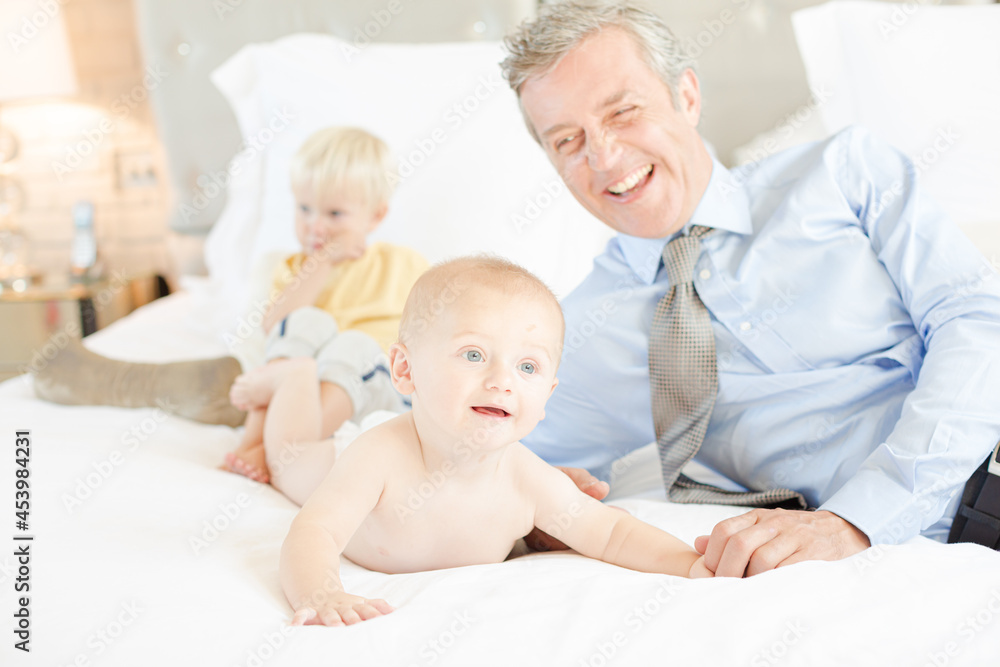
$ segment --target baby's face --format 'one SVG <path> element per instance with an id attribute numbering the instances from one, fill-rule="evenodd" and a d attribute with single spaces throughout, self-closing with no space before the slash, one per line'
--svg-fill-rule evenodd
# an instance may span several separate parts
<path id="1" fill-rule="evenodd" d="M 342 253 L 346 249 L 364 249 L 367 235 L 378 225 L 384 215 L 384 210 L 377 209 L 368 204 L 359 202 L 343 193 L 329 192 L 318 197 L 309 186 L 295 191 L 295 232 L 304 253 L 311 256 L 329 245 L 334 252 Z"/>
<path id="2" fill-rule="evenodd" d="M 494 289 L 480 287 L 471 289 L 432 321 L 411 346 L 414 411 L 419 411 L 435 431 L 458 442 L 470 439 L 474 446 L 489 450 L 517 441 L 529 433 L 544 416 L 544 405 L 557 384 L 556 373 L 562 341 L 561 321 L 555 305 L 536 297 L 511 298 Z"/>

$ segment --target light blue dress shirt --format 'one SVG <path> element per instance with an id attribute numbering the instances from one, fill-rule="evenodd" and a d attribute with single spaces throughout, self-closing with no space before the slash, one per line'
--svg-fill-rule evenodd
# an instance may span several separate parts
<path id="1" fill-rule="evenodd" d="M 703 251 L 694 271 L 694 285 L 712 317 L 719 367 L 719 395 L 697 462 L 752 490 L 785 486 L 802 492 L 811 506 L 832 511 L 860 528 L 875 543 L 898 543 L 919 533 L 944 540 L 966 480 L 1000 439 L 1000 278 L 976 248 L 915 184 L 915 169 L 903 155 L 855 127 L 822 142 L 795 148 L 731 172 L 715 161 L 710 183 L 688 225 L 704 225 L 718 230 L 703 240 Z M 613 460 L 655 440 L 648 373 L 648 334 L 656 306 L 669 287 L 660 256 L 668 239 L 647 239 L 618 235 L 595 260 L 593 271 L 563 302 L 567 327 L 559 384 L 546 408 L 547 417 L 523 443 L 552 464 L 585 467 L 606 480 Z"/>

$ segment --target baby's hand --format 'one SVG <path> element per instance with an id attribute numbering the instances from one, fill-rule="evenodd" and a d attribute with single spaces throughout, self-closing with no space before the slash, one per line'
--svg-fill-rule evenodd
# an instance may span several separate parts
<path id="1" fill-rule="evenodd" d="M 705 563 L 704 556 L 700 556 L 692 565 L 689 571 L 688 578 L 700 578 L 715 577 L 714 572 L 708 569 Z"/>
<path id="2" fill-rule="evenodd" d="M 324 604 L 313 607 L 300 607 L 295 613 L 291 622 L 291 626 L 308 625 L 317 625 L 336 626 L 349 625 L 390 613 L 395 609 L 382 599 L 369 599 L 341 592 L 333 594 Z"/>

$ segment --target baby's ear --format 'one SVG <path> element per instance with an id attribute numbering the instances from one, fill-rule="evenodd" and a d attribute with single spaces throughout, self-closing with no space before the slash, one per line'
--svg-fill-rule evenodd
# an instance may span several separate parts
<path id="1" fill-rule="evenodd" d="M 550 398 L 555 389 L 559 383 L 558 378 L 554 378 L 552 386 L 551 386 L 549 395 L 546 398 L 546 404 L 549 397 Z M 545 418 L 544 407 L 542 411 L 542 416 L 540 420 Z"/>
<path id="2" fill-rule="evenodd" d="M 388 351 L 390 366 L 391 379 L 396 390 L 405 395 L 409 395 L 414 392 L 414 388 L 411 373 L 412 369 L 408 356 L 409 352 L 405 345 L 397 342 L 391 345 Z"/>

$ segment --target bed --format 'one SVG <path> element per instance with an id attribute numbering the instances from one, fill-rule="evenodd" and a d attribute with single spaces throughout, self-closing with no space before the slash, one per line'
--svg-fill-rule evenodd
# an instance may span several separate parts
<path id="1" fill-rule="evenodd" d="M 297 508 L 273 489 L 215 468 L 239 438 L 237 429 L 182 420 L 156 408 L 68 407 L 37 400 L 28 377 L 0 384 L 0 434 L 30 428 L 32 485 L 31 656 L 15 650 L 8 633 L 0 657 L 4 665 L 403 665 L 752 665 L 986 665 L 1000 655 L 1000 554 L 976 545 L 943 545 L 920 537 L 895 546 L 877 546 L 844 561 L 804 563 L 747 579 L 689 580 L 625 570 L 564 552 L 526 555 L 504 563 L 400 575 L 373 573 L 343 560 L 343 583 L 354 592 L 391 601 L 396 613 L 349 628 L 294 627 L 277 578 L 278 550 Z M 227 202 L 206 243 L 207 278 L 185 278 L 182 289 L 86 339 L 88 349 L 128 360 L 163 361 L 233 354 L 248 366 L 260 361 L 260 335 L 253 330 L 260 286 L 275 254 L 295 249 L 285 184 L 288 157 L 308 132 L 327 124 L 362 124 L 387 139 L 408 166 L 379 237 L 413 246 L 433 260 L 483 249 L 503 254 L 539 272 L 561 295 L 573 287 L 608 237 L 606 229 L 580 209 L 523 131 L 513 96 L 496 81 L 497 44 L 371 45 L 354 54 L 350 42 L 312 33 L 245 47 L 214 72 L 213 81 L 231 105 L 246 147 L 226 181 Z M 1000 249 L 1000 138 L 995 120 L 1000 110 L 999 46 L 1000 8 L 922 7 L 886 38 L 879 21 L 892 21 L 890 4 L 836 3 L 797 13 L 794 24 L 813 87 L 833 90 L 817 115 L 788 134 L 782 124 L 743 151 L 748 160 L 785 142 L 823 136 L 849 122 L 862 120 L 918 156 L 942 122 L 962 125 L 956 142 L 929 164 L 926 181 L 984 252 L 987 268 Z M 674 505 L 665 501 L 654 450 L 646 446 L 618 464 L 610 502 L 690 542 L 742 508 Z M 0 559 L 5 617 L 18 569 L 12 547 Z M 933 61 L 921 55 L 928 36 L 951 39 L 949 52 Z M 365 426 L 348 424 L 335 437 L 344 446 Z M 922 80 L 935 80 L 935 101 L 928 104 Z M 919 66 L 919 76 L 906 78 L 902 63 Z"/>

